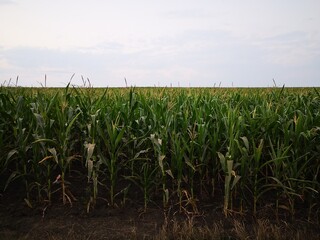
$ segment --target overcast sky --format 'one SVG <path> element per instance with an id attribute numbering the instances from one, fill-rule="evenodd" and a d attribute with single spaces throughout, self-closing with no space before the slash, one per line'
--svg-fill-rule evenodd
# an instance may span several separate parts
<path id="1" fill-rule="evenodd" d="M 81 76 L 89 79 L 94 87 L 125 87 L 124 77 L 129 85 L 142 86 L 163 86 L 210 87 L 220 85 L 226 87 L 266 87 L 274 85 L 273 80 L 280 86 L 320 86 L 320 0 L 314 0 L 164 0 L 160 1 L 146 0 L 111 0 L 107 1 L 97 0 L 0 0 L 0 84 L 7 83 L 11 77 L 13 83 L 19 74 L 19 85 L 28 86 L 39 86 L 44 83 L 45 73 L 47 77 L 47 86 L 66 86 L 73 74 L 72 84 L 82 85 Z"/>

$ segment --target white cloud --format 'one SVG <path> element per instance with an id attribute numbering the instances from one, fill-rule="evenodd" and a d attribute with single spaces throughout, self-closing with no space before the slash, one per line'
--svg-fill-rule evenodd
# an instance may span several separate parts
<path id="1" fill-rule="evenodd" d="M 0 71 L 12 69 L 13 67 L 8 61 L 5 57 L 0 55 Z"/>
<path id="2" fill-rule="evenodd" d="M 255 44 L 266 51 L 266 58 L 268 62 L 281 65 L 288 66 L 304 65 L 309 64 L 313 61 L 320 56 L 320 45 L 318 44 L 320 41 L 320 37 L 316 34 L 311 34 L 306 32 L 300 31 L 296 31 L 292 32 L 289 32 L 262 39 L 256 42 Z"/>
<path id="3" fill-rule="evenodd" d="M 223 86 L 231 86 L 233 81 L 235 86 L 265 86 L 274 78 L 282 78 L 278 81 L 296 82 L 302 71 L 312 81 L 318 81 L 320 69 L 315 63 L 319 63 L 320 47 L 320 37 L 318 29 L 320 18 L 317 10 L 318 2 L 310 0 L 302 3 L 297 0 L 284 0 L 280 2 L 275 0 L 254 2 L 245 0 L 241 1 L 216 1 L 202 0 L 198 2 L 176 0 L 157 2 L 144 0 L 133 2 L 128 0 L 114 1 L 55 1 L 19 1 L 19 4 L 3 5 L 11 1 L 0 0 L 0 45 L 0 76 L 20 75 L 27 82 L 37 82 L 47 73 L 49 79 L 58 83 L 66 81 L 76 72 L 75 81 L 81 81 L 80 75 L 89 76 L 93 83 L 100 86 L 115 86 L 124 84 L 123 76 L 133 85 L 167 85 L 180 83 L 181 86 L 213 86 L 221 81 Z"/>
<path id="4" fill-rule="evenodd" d="M 3 5 L 14 4 L 17 2 L 13 0 L 0 0 L 0 5 Z"/>

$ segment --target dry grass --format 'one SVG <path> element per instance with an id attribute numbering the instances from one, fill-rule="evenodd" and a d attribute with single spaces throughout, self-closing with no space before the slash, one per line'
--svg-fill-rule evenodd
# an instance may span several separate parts
<path id="1" fill-rule="evenodd" d="M 254 223 L 247 225 L 244 221 L 233 219 L 228 225 L 223 219 L 210 224 L 200 224 L 191 219 L 183 221 L 173 219 L 160 226 L 154 223 L 146 223 L 133 221 L 123 221 L 121 224 L 121 219 L 114 221 L 98 219 L 84 219 L 81 221 L 75 219 L 73 224 L 71 219 L 64 222 L 60 219 L 52 219 L 51 221 L 34 224 L 32 228 L 26 232 L 19 232 L 18 228 L 17 230 L 10 229 L 0 230 L 0 239 L 6 240 L 21 239 L 19 240 L 35 239 L 62 240 L 66 239 L 75 240 L 123 239 L 143 239 L 166 240 L 175 239 L 179 240 L 208 239 L 214 239 L 225 240 L 230 239 L 249 240 L 253 239 L 262 240 L 290 239 L 291 240 L 308 239 L 315 240 L 320 238 L 319 228 L 308 228 L 306 223 L 299 226 L 296 224 L 290 224 L 285 222 L 273 223 L 265 219 L 259 219 Z"/>
<path id="2" fill-rule="evenodd" d="M 204 239 L 232 239 L 247 240 L 251 239 L 262 240 L 267 240 L 286 239 L 290 240 L 309 239 L 319 239 L 320 235 L 319 231 L 311 231 L 305 228 L 303 229 L 298 229 L 284 222 L 279 224 L 270 223 L 268 220 L 259 220 L 254 224 L 248 226 L 243 222 L 235 219 L 232 227 L 228 229 L 225 228 L 222 221 L 213 224 L 209 226 L 195 226 L 189 222 L 180 223 L 174 222 L 171 227 L 169 226 L 163 226 L 158 235 L 153 238 L 158 240 L 163 239 L 179 239 L 183 240 Z"/>

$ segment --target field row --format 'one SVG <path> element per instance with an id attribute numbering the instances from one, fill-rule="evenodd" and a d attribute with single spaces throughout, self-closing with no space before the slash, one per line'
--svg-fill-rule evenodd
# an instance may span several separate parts
<path id="1" fill-rule="evenodd" d="M 116 89 L 70 88 L 63 89 L 44 89 L 0 88 L 0 186 L 7 195 L 11 186 L 21 186 L 26 204 L 33 206 L 43 201 L 61 201 L 65 204 L 81 198 L 89 212 L 101 198 L 109 205 L 126 204 L 129 200 L 144 203 L 145 210 L 151 204 L 160 204 L 164 207 L 173 206 L 185 211 L 197 212 L 202 202 L 219 202 L 226 216 L 230 211 L 250 211 L 254 214 L 266 205 L 273 206 L 276 214 L 283 210 L 293 216 L 297 210 L 304 208 L 309 217 L 320 217 L 319 189 L 320 149 L 320 96 L 317 89 L 162 89 L 156 88 L 136 89 L 132 88 Z M 80 185 L 83 196 L 76 195 Z M 79 184 L 79 179 L 84 179 L 85 184 Z"/>

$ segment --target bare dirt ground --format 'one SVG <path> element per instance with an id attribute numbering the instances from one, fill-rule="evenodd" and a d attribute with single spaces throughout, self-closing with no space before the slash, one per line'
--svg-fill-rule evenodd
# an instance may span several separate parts
<path id="1" fill-rule="evenodd" d="M 196 210 L 188 205 L 183 206 L 182 211 L 176 204 L 163 210 L 161 199 L 157 202 L 150 203 L 146 212 L 143 207 L 143 199 L 135 199 L 127 202 L 124 207 L 120 206 L 110 207 L 105 200 L 98 201 L 95 208 L 88 213 L 86 208 L 85 199 L 79 199 L 63 206 L 60 194 L 56 194 L 52 204 L 35 202 L 32 207 L 28 206 L 24 200 L 23 193 L 19 184 L 14 184 L 4 193 L 0 194 L 0 240 L 32 239 L 61 240 L 67 239 L 76 240 L 122 239 L 221 239 L 225 240 L 230 239 L 304 239 L 320 239 L 320 229 L 319 218 L 316 217 L 309 221 L 307 219 L 306 209 L 301 208 L 292 220 L 292 216 L 283 210 L 276 218 L 274 206 L 261 206 L 257 216 L 253 216 L 250 210 L 245 210 L 240 213 L 232 210 L 227 217 L 223 213 L 222 198 L 215 201 L 198 202 Z M 80 185 L 74 185 L 73 191 L 78 196 L 85 196 Z"/>
<path id="2" fill-rule="evenodd" d="M 244 214 L 233 212 L 226 218 L 222 213 L 222 208 L 216 205 L 204 206 L 197 213 L 181 212 L 171 209 L 164 210 L 159 207 L 151 207 L 144 213 L 142 206 L 131 204 L 133 205 L 124 208 L 101 205 L 89 213 L 86 213 L 84 206 L 75 201 L 72 206 L 68 205 L 56 204 L 49 206 L 28 207 L 21 199 L 5 197 L 1 195 L 0 200 L 0 240 L 23 239 L 46 239 L 51 240 L 74 239 L 78 240 L 101 239 L 320 239 L 320 227 L 318 223 L 302 220 L 298 217 L 293 220 L 284 215 L 276 219 L 271 214 L 272 208 L 260 212 L 258 217 L 254 217 L 248 213 Z"/>

